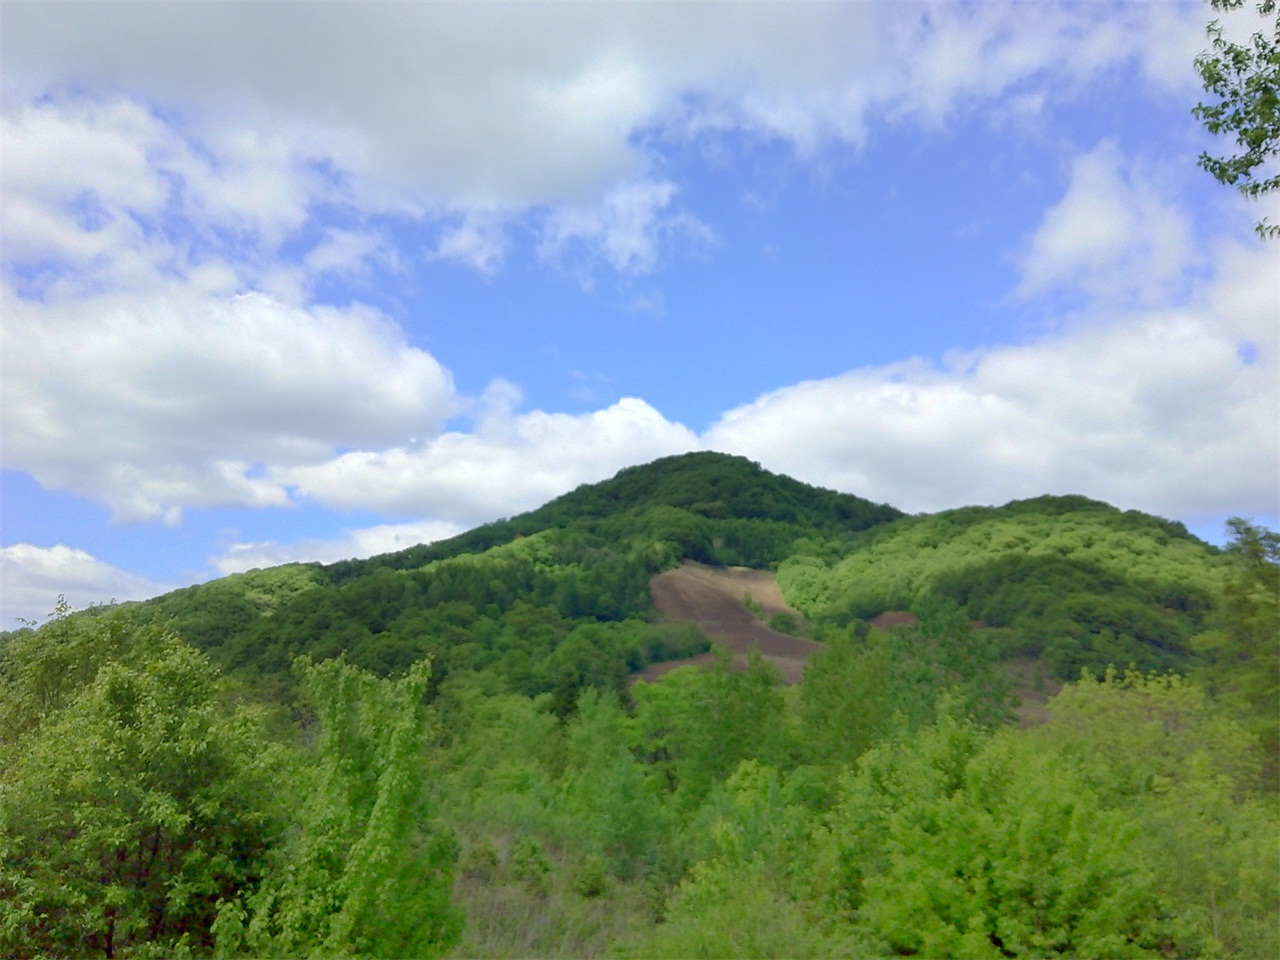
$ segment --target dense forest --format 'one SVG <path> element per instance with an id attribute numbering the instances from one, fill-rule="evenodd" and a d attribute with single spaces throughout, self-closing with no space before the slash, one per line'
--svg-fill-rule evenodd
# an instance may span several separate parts
<path id="1" fill-rule="evenodd" d="M 1072 496 L 916 516 L 774 475 L 741 458 L 701 452 L 657 461 L 455 538 L 367 560 L 249 571 L 140 603 L 57 611 L 44 626 L 0 634 L 0 955 L 18 957 L 1280 957 L 1280 536 L 1236 519 L 1224 551 L 1194 538 L 1180 524 Z M 818 641 L 796 684 L 759 654 L 737 661 L 697 624 L 668 621 L 653 607 L 651 579 L 686 563 L 773 571 L 794 616 L 772 617 L 772 627 Z"/>

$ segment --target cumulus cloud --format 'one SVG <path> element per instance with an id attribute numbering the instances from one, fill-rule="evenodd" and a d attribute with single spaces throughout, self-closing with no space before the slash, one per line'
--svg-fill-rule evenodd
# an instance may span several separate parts
<path id="1" fill-rule="evenodd" d="M 180 288 L 146 295 L 114 294 L 49 304 L 4 295 L 3 368 L 5 383 L 2 431 L 7 466 L 30 471 L 42 484 L 104 500 L 122 520 L 170 518 L 184 506 L 242 505 L 279 506 L 288 501 L 283 487 L 259 475 L 262 467 L 323 459 L 337 447 L 394 443 L 406 437 L 434 433 L 455 406 L 450 376 L 431 356 L 405 343 L 399 329 L 371 309 L 299 308 L 260 294 L 202 298 Z"/>
<path id="2" fill-rule="evenodd" d="M 333 539 L 313 539 L 292 543 L 266 541 L 235 543 L 210 561 L 219 576 L 288 563 L 301 562 L 333 563 L 340 560 L 365 558 L 449 538 L 463 532 L 467 528 L 447 521 L 428 520 L 402 523 L 384 524 L 344 531 L 341 537 Z"/>
<path id="3" fill-rule="evenodd" d="M 408 344 L 396 324 L 367 306 L 325 307 L 273 289 L 270 280 L 290 271 L 277 249 L 307 218 L 308 205 L 330 197 L 332 184 L 308 173 L 302 159 L 248 134 L 220 139 L 216 152 L 130 100 L 73 98 L 24 107 L 3 118 L 6 147 L 4 206 L 6 273 L 1 289 L 4 394 L 1 431 L 7 467 L 26 470 L 44 484 L 108 502 L 119 519 L 176 519 L 185 506 L 238 505 L 278 506 L 288 502 L 284 488 L 260 478 L 264 466 L 323 460 L 339 448 L 391 443 L 436 432 L 455 409 L 451 376 L 430 355 Z M 378 239 L 357 231 L 331 229 L 295 265 L 301 274 L 351 270 L 386 252 Z"/>
<path id="4" fill-rule="evenodd" d="M 6 143 L 40 142 L 55 154 L 6 160 L 21 181 L 26 170 L 53 189 L 70 186 L 78 215 L 92 219 L 99 190 L 147 210 L 181 214 L 196 230 L 277 247 L 303 225 L 316 203 L 437 222 L 441 229 L 429 256 L 493 274 L 504 262 L 514 221 L 533 215 L 543 251 L 624 272 L 652 270 L 659 241 L 706 235 L 695 216 L 667 209 L 677 187 L 660 175 L 660 142 L 690 136 L 709 145 L 725 132 L 785 141 L 802 157 L 862 143 L 870 124 L 887 119 L 940 124 L 957 111 L 981 104 L 1046 103 L 1125 64 L 1156 86 L 1195 84 L 1189 61 L 1205 38 L 1195 6 L 958 4 L 557 5 L 381 4 L 375 6 L 193 3 L 144 5 L 109 3 L 23 4 L 5 12 L 3 109 L 11 118 Z M 6 211 L 9 249 L 22 254 L 51 243 L 62 254 L 108 255 L 135 225 L 116 215 L 93 231 L 61 231 L 49 208 L 18 203 Z M 311 270 L 344 269 L 373 254 L 365 229 L 331 237 L 309 257 Z M 304 293 L 309 274 L 272 265 L 252 276 L 253 283 L 280 295 Z M 94 90 L 115 101 L 81 108 L 80 127 L 56 126 L 56 105 L 76 100 L 67 90 Z M 173 136 L 179 118 L 187 136 Z"/>
<path id="5" fill-rule="evenodd" d="M 882 94 L 897 114 L 939 124 L 955 111 L 984 103 L 1034 94 L 1042 102 L 1052 102 L 1089 83 L 1117 64 L 1132 63 L 1143 80 L 1158 88 L 1193 90 L 1199 85 L 1189 64 L 1204 44 L 1202 13 L 1196 5 L 1162 5 L 1159 9 L 1133 4 L 958 4 L 942 1 L 908 6 L 886 24 L 886 32 L 897 55 Z"/>
<path id="6" fill-rule="evenodd" d="M 324 239 L 306 253 L 301 262 L 307 273 L 316 276 L 327 274 L 349 276 L 366 274 L 376 264 L 398 271 L 404 270 L 398 254 L 386 241 L 374 231 L 366 229 L 355 230 L 330 227 L 324 231 Z"/>
<path id="7" fill-rule="evenodd" d="M 581 484 L 605 479 L 623 467 L 700 447 L 696 435 L 682 425 L 670 422 L 642 399 L 625 398 L 604 409 L 580 415 L 534 411 L 518 414 L 511 412 L 517 397 L 508 385 L 500 387 L 479 416 L 475 433 L 448 432 L 420 445 L 348 452 L 325 463 L 277 470 L 271 479 L 295 489 L 297 494 L 331 507 L 375 509 L 390 513 L 440 517 L 470 525 L 530 509 Z"/>
<path id="8" fill-rule="evenodd" d="M 346 169 L 428 199 L 523 207 L 562 202 L 582 204 L 617 182 L 645 173 L 650 163 L 633 136 L 638 130 L 669 125 L 706 132 L 731 127 L 788 140 L 807 153 L 829 139 L 857 143 L 871 111 L 939 120 L 956 108 L 1030 87 L 1050 92 L 1086 82 L 1116 64 L 1134 63 L 1150 83 L 1194 85 L 1188 63 L 1204 41 L 1200 8 L 1189 5 L 857 4 L 652 5 L 639 3 L 530 5 L 384 4 L 371 9 L 352 5 L 226 4 L 193 2 L 166 6 L 30 4 L 7 10 L 3 53 L 10 97 L 43 90 L 53 84 L 112 85 L 164 100 L 201 104 L 208 117 L 254 116 L 260 129 L 295 128 Z"/>
<path id="9" fill-rule="evenodd" d="M 45 548 L 25 543 L 0 548 L 0 630 L 14 629 L 21 625 L 18 621 L 42 622 L 52 612 L 60 594 L 74 608 L 117 601 L 123 602 L 150 598 L 174 588 L 128 572 L 96 559 L 86 551 L 62 545 Z"/>
<path id="10" fill-rule="evenodd" d="M 621 184 L 608 192 L 600 203 L 585 207 L 559 207 L 548 216 L 543 226 L 539 253 L 544 258 L 589 276 L 596 261 L 603 260 L 619 273 L 646 274 L 655 268 L 664 239 L 677 237 L 689 242 L 705 245 L 713 240 L 713 232 L 692 214 L 671 207 L 679 188 L 670 181 L 639 180 Z"/>
<path id="11" fill-rule="evenodd" d="M 495 211 L 471 209 L 463 212 L 458 219 L 446 222 L 435 247 L 428 255 L 429 259 L 449 261 L 469 267 L 486 276 L 492 276 L 501 268 L 508 252 L 509 240 L 503 215 Z"/>
<path id="12" fill-rule="evenodd" d="M 1184 307 L 1156 309 L 1081 324 L 1067 332 L 1024 345 L 1004 346 L 953 357 L 943 364 L 916 360 L 786 387 L 727 413 L 701 439 L 712 448 L 744 454 L 798 478 L 890 502 L 910 511 L 932 511 L 969 503 L 995 503 L 1047 493 L 1081 493 L 1127 507 L 1188 519 L 1241 511 L 1275 515 L 1280 484 L 1280 410 L 1277 402 L 1276 277 L 1280 262 L 1273 248 L 1231 247 L 1221 251 L 1217 276 Z"/>
<path id="13" fill-rule="evenodd" d="M 1125 158 L 1113 142 L 1106 141 L 1075 159 L 1071 166 L 1069 187 L 1062 200 L 1048 211 L 1030 243 L 1022 262 L 1023 277 L 1017 293 L 1025 297 L 1067 287 L 1097 300 L 1151 303 L 1166 300 L 1182 286 L 1182 279 L 1197 257 L 1188 215 L 1168 202 L 1157 185 L 1163 177 L 1152 165 Z"/>

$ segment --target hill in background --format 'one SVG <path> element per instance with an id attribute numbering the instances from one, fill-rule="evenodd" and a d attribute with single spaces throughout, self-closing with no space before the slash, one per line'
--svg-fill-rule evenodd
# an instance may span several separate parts
<path id="1" fill-rule="evenodd" d="M 529 513 L 482 526 L 453 538 L 371 558 L 328 565 L 294 564 L 227 577 L 128 607 L 136 620 L 163 625 L 210 655 L 218 667 L 270 686 L 287 682 L 289 662 L 302 653 L 321 659 L 339 655 L 378 674 L 395 674 L 426 655 L 434 658 L 437 682 L 453 673 L 492 672 L 516 693 L 557 692 L 567 706 L 583 686 L 622 687 L 627 677 L 653 664 L 703 653 L 709 639 L 694 627 L 660 622 L 651 603 L 650 580 L 685 561 L 776 570 L 787 601 L 810 621 L 801 629 L 820 641 L 888 611 L 919 611 L 941 604 L 956 607 L 970 619 L 996 628 L 1000 656 L 1036 659 L 1061 680 L 1077 676 L 1081 668 L 1187 669 L 1194 660 L 1189 641 L 1201 631 L 1223 585 L 1220 553 L 1175 523 L 1079 497 L 1044 497 L 995 508 L 971 507 L 921 517 L 774 474 L 743 458 L 702 452 L 657 460 L 568 493 Z"/>

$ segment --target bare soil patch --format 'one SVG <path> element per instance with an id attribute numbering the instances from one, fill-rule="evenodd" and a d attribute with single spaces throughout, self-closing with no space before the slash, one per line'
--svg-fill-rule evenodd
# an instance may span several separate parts
<path id="1" fill-rule="evenodd" d="M 734 667 L 745 668 L 747 653 L 754 649 L 759 651 L 763 659 L 776 665 L 787 683 L 800 681 L 807 658 L 822 645 L 814 641 L 778 632 L 761 623 L 742 602 L 746 594 L 769 616 L 784 612 L 801 620 L 800 613 L 787 606 L 772 572 L 737 567 L 717 568 L 687 561 L 681 568 L 655 575 L 650 586 L 654 606 L 670 620 L 696 623 L 714 640 L 724 643 L 732 651 Z M 691 664 L 710 664 L 714 658 L 710 653 L 698 657 L 652 665 L 639 676 L 651 680 L 680 666 Z"/>

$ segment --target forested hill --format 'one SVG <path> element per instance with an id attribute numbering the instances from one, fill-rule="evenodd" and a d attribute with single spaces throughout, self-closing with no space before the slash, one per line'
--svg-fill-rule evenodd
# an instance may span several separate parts
<path id="1" fill-rule="evenodd" d="M 526 514 L 487 524 L 450 539 L 360 561 L 342 561 L 327 568 L 335 581 L 347 580 L 378 568 L 410 569 L 466 553 L 477 553 L 551 528 L 574 528 L 603 535 L 630 535 L 639 524 L 652 523 L 660 540 L 674 535 L 691 558 L 758 567 L 785 558 L 796 535 L 826 534 L 840 537 L 904 516 L 900 510 L 852 495 L 815 487 L 766 470 L 746 458 L 711 452 L 692 452 L 625 469 L 607 481 L 584 485 Z"/>
<path id="2" fill-rule="evenodd" d="M 626 469 L 607 481 L 583 486 L 526 514 L 485 525 L 451 539 L 363 560 L 280 566 L 197 585 L 127 608 L 132 620 L 164 626 L 208 654 L 219 667 L 271 687 L 287 679 L 289 662 L 302 653 L 321 659 L 338 655 L 380 674 L 395 674 L 426 655 L 433 659 L 437 681 L 454 672 L 492 671 L 513 690 L 530 695 L 557 690 L 566 708 L 583 686 L 621 687 L 626 677 L 650 664 L 706 650 L 707 640 L 695 632 L 654 624 L 649 578 L 688 559 L 714 565 L 777 569 L 786 599 L 809 619 L 819 640 L 885 612 L 958 605 L 972 619 L 998 628 L 998 655 L 1036 658 L 1048 673 L 1070 680 L 1083 668 L 1189 669 L 1196 659 L 1191 640 L 1204 631 L 1223 582 L 1219 553 L 1175 523 L 1079 497 L 1052 497 L 910 517 L 895 509 L 774 474 L 741 457 L 701 451 Z"/>
<path id="3" fill-rule="evenodd" d="M 494 670 L 516 691 L 531 694 L 559 689 L 567 702 L 582 685 L 620 685 L 627 675 L 654 662 L 704 652 L 708 641 L 696 631 L 651 625 L 650 577 L 685 560 L 763 568 L 775 565 L 802 548 L 834 550 L 865 529 L 902 517 L 902 511 L 770 473 L 745 458 L 701 451 L 627 469 L 608 481 L 581 487 L 527 514 L 483 526 L 451 539 L 364 560 L 345 561 L 329 566 L 298 564 L 257 571 L 179 590 L 131 608 L 134 618 L 164 625 L 211 656 L 216 665 L 250 679 L 275 681 L 288 675 L 288 663 L 300 653 L 323 659 L 343 652 L 350 662 L 383 674 L 396 673 L 425 655 L 434 658 L 436 679 L 458 671 Z"/>
<path id="4" fill-rule="evenodd" d="M 940 602 L 958 604 L 975 621 L 1012 629 L 1005 653 L 1039 657 L 1064 680 L 1078 676 L 1082 666 L 1098 671 L 1110 663 L 1149 669 L 1186 669 L 1191 661 L 1190 639 L 1203 629 L 1223 585 L 1224 566 L 1218 550 L 1191 535 L 1182 524 L 1077 496 L 1046 496 L 994 508 L 972 507 L 907 518 L 865 532 L 839 554 L 821 556 L 802 547 L 779 567 L 779 580 L 790 603 L 815 620 L 840 622 Z"/>

